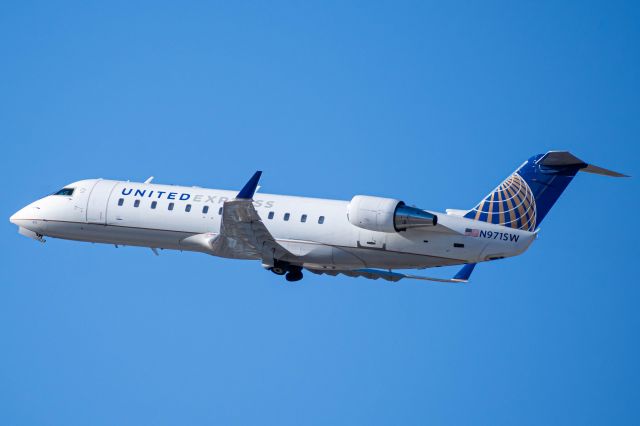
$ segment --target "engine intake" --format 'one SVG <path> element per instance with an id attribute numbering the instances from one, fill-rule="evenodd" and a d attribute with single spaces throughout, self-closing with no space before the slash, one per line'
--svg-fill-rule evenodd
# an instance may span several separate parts
<path id="1" fill-rule="evenodd" d="M 361 228 L 381 232 L 399 232 L 417 228 L 435 226 L 437 223 L 437 216 L 428 212 L 414 207 L 406 206 L 404 202 L 396 199 L 358 195 L 353 197 L 348 207 L 348 218 L 350 223 Z"/>

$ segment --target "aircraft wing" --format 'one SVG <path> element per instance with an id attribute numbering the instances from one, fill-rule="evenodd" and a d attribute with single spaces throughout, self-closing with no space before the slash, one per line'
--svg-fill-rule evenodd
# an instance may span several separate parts
<path id="1" fill-rule="evenodd" d="M 311 269 L 307 268 L 309 271 L 318 274 L 326 274 L 334 276 L 341 274 L 352 277 L 362 277 L 375 280 L 380 279 L 392 282 L 396 282 L 404 278 L 438 282 L 453 283 L 464 283 L 468 282 L 470 276 L 476 264 L 467 264 L 451 279 L 446 279 L 405 274 L 385 270 L 371 269 L 345 270 L 325 270 Z"/>
<path id="2" fill-rule="evenodd" d="M 245 186 L 238 194 L 235 199 L 223 203 L 222 220 L 219 235 L 211 242 L 211 248 L 215 255 L 231 258 L 248 259 L 262 259 L 270 263 L 276 258 L 280 259 L 287 255 L 296 257 L 278 243 L 277 243 L 264 224 L 253 205 L 253 197 L 262 172 L 257 171 Z"/>

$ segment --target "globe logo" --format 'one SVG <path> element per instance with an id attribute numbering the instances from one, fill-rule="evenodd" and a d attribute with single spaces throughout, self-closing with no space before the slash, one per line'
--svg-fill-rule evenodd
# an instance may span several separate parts
<path id="1" fill-rule="evenodd" d="M 493 224 L 497 224 L 516 229 L 520 229 L 532 232 L 535 230 L 536 222 L 536 205 L 534 196 L 529 186 L 525 181 L 518 173 L 514 173 L 504 181 L 471 211 L 475 211 L 474 220 L 483 220 Z"/>

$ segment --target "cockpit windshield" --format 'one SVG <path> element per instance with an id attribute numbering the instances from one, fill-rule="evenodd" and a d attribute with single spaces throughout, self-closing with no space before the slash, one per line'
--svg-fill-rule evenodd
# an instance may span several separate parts
<path id="1" fill-rule="evenodd" d="M 74 191 L 74 188 L 63 188 L 52 195 L 72 196 Z"/>

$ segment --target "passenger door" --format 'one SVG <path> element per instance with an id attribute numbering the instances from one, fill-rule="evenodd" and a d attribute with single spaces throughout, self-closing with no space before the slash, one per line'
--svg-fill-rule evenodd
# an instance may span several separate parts
<path id="1" fill-rule="evenodd" d="M 117 183 L 116 181 L 98 180 L 92 189 L 89 197 L 86 212 L 86 221 L 89 223 L 106 224 L 106 215 L 107 207 L 111 192 Z"/>

